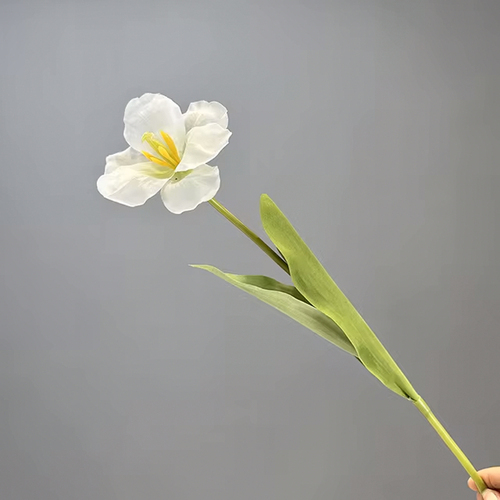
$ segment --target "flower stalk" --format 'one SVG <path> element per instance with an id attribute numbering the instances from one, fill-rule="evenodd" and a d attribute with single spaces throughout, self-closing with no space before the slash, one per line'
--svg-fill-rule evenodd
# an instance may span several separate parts
<path id="1" fill-rule="evenodd" d="M 454 455 L 476 484 L 481 494 L 488 488 L 470 461 L 450 435 L 437 418 L 423 399 L 419 397 L 416 401 L 413 401 L 414 404 L 435 430 L 440 437 Z"/>
<path id="2" fill-rule="evenodd" d="M 215 209 L 243 233 L 272 259 L 283 270 L 288 274 L 290 274 L 289 268 L 285 260 L 242 222 L 225 207 L 219 202 L 213 198 L 209 202 Z"/>

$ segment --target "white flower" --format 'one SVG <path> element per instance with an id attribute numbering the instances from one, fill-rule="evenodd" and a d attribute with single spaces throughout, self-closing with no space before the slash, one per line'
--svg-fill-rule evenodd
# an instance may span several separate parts
<path id="1" fill-rule="evenodd" d="M 113 201 L 132 207 L 144 204 L 150 198 L 161 190 L 161 197 L 167 209 L 177 214 L 196 208 L 199 204 L 213 198 L 220 187 L 220 180 L 218 167 L 207 165 L 228 143 L 231 132 L 227 129 L 228 117 L 226 108 L 218 102 L 199 101 L 190 104 L 186 113 L 182 114 L 179 106 L 170 99 L 160 94 L 147 93 L 140 97 L 132 99 L 126 107 L 124 117 L 125 128 L 124 136 L 130 147 L 106 158 L 105 172 L 97 181 L 98 191 L 105 197 Z"/>

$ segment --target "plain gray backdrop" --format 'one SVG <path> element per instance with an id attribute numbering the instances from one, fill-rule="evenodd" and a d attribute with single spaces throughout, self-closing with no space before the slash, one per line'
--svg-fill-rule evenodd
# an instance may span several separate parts
<path id="1" fill-rule="evenodd" d="M 127 100 L 146 92 L 163 92 L 186 109 L 191 100 L 218 100 L 228 107 L 233 138 L 217 160 L 223 181 L 218 199 L 259 232 L 258 198 L 265 191 L 279 204 L 478 468 L 500 463 L 499 329 L 500 315 L 500 171 L 500 2 L 496 0 L 176 0 L 2 0 L 0 7 L 0 236 L 0 499 L 5 500 L 190 500 L 473 499 L 466 487 L 467 475 L 412 404 L 392 394 L 350 357 L 276 311 L 188 263 L 210 263 L 230 272 L 268 274 L 285 281 L 287 276 L 207 204 L 179 217 L 168 212 L 157 197 L 135 210 L 104 200 L 94 187 L 107 155 L 125 148 L 122 118 Z"/>

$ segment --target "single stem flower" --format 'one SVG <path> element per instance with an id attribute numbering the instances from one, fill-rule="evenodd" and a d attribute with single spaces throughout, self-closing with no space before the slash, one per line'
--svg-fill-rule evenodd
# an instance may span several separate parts
<path id="1" fill-rule="evenodd" d="M 159 191 L 167 209 L 177 214 L 196 208 L 199 204 L 212 199 L 220 187 L 219 167 L 207 165 L 228 143 L 231 132 L 227 129 L 228 123 L 227 109 L 221 103 L 202 101 L 191 103 L 184 115 L 176 103 L 163 95 L 147 93 L 140 97 L 132 99 L 126 107 L 124 117 L 125 128 L 124 136 L 130 147 L 123 151 L 106 157 L 105 173 L 97 181 L 97 189 L 107 199 L 132 207 L 142 205 Z"/>
<path id="2" fill-rule="evenodd" d="M 159 192 L 166 207 L 175 214 L 195 209 L 200 203 L 208 201 L 222 215 L 242 232 L 291 277 L 294 286 L 285 285 L 265 276 L 246 276 L 230 275 L 210 266 L 194 266 L 204 268 L 278 309 L 353 355 L 389 389 L 413 402 L 472 478 L 481 494 L 486 490 L 486 485 L 470 461 L 433 413 L 359 314 L 338 287 L 277 206 L 264 194 L 261 199 L 261 217 L 265 231 L 278 250 L 273 249 L 214 198 L 220 184 L 218 168 L 207 165 L 227 144 L 229 137 L 227 109 L 219 103 L 202 101 L 191 103 L 186 113 L 182 114 L 179 106 L 170 99 L 160 94 L 146 94 L 130 101 L 125 110 L 125 138 L 130 148 L 106 158 L 105 172 L 97 181 L 98 190 L 105 198 L 132 207 L 140 205 Z"/>

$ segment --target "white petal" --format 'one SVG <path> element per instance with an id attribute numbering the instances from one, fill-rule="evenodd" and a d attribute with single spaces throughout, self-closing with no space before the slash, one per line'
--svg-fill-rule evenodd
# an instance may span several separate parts
<path id="1" fill-rule="evenodd" d="M 124 166 L 134 165 L 135 164 L 145 162 L 147 161 L 143 154 L 138 152 L 134 149 L 129 147 L 125 150 L 115 154 L 106 157 L 105 173 L 107 174 L 113 172 L 117 168 Z"/>
<path id="2" fill-rule="evenodd" d="M 185 133 L 184 118 L 178 105 L 170 99 L 160 94 L 155 94 L 147 93 L 140 97 L 132 99 L 126 106 L 124 117 L 125 128 L 124 132 L 124 136 L 129 145 L 136 150 L 140 151 L 145 149 L 149 151 L 149 146 L 142 142 L 142 137 L 145 132 L 152 132 L 158 136 L 161 130 L 170 135 L 174 141 L 178 150 L 182 151 L 185 139 Z"/>
<path id="3" fill-rule="evenodd" d="M 176 175 L 172 176 L 165 185 L 161 192 L 162 199 L 167 209 L 176 214 L 195 209 L 200 203 L 205 202 L 213 198 L 217 192 L 220 186 L 220 179 L 218 167 L 213 167 L 206 165 L 200 165 L 186 176 L 180 180 L 176 181 Z"/>
<path id="4" fill-rule="evenodd" d="M 198 101 L 190 104 L 187 111 L 184 115 L 185 121 L 186 132 L 196 126 L 202 126 L 211 123 L 216 123 L 226 129 L 228 125 L 228 116 L 227 109 L 221 104 L 215 101 L 210 102 L 204 101 Z"/>
<path id="5" fill-rule="evenodd" d="M 177 166 L 176 171 L 184 171 L 193 169 L 211 160 L 228 144 L 228 140 L 231 135 L 230 131 L 215 123 L 211 123 L 206 125 L 192 128 L 188 133 L 186 137 L 186 145 L 179 165 Z"/>
<path id="6" fill-rule="evenodd" d="M 97 190 L 107 199 L 132 207 L 138 206 L 143 204 L 150 198 L 156 194 L 166 183 L 168 179 L 160 179 L 146 175 L 144 172 L 151 171 L 153 163 L 149 162 L 145 162 L 127 166 L 122 166 L 104 174 L 97 181 Z"/>

